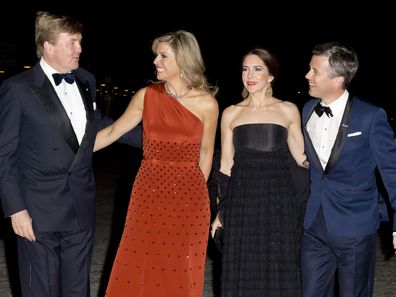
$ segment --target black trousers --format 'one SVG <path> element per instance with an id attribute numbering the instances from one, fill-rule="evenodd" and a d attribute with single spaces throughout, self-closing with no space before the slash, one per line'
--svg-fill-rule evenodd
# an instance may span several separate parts
<path id="1" fill-rule="evenodd" d="M 90 297 L 90 271 L 93 248 L 94 236 L 94 230 L 85 231 L 53 232 L 35 232 L 36 237 L 36 241 L 30 242 L 24 238 L 18 237 L 18 258 L 22 297 Z"/>

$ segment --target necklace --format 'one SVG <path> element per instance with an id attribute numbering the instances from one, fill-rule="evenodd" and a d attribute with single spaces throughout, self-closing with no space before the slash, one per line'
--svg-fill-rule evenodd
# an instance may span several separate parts
<path id="1" fill-rule="evenodd" d="M 172 93 L 169 89 L 167 84 L 165 84 L 165 89 L 168 95 L 172 96 L 173 97 L 178 100 L 185 96 L 189 93 L 191 89 L 189 89 L 183 94 L 179 95 Z"/>

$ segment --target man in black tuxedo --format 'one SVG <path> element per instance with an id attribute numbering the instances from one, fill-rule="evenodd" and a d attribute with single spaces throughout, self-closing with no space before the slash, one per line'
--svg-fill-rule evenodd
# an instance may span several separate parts
<path id="1" fill-rule="evenodd" d="M 77 21 L 69 17 L 53 15 L 47 12 L 38 12 L 36 20 L 36 50 L 39 62 L 31 69 L 4 81 L 0 89 L 0 195 L 5 216 L 10 217 L 13 229 L 18 236 L 18 254 L 22 296 L 39 297 L 90 297 L 90 283 L 89 278 L 94 239 L 95 213 L 95 183 L 92 166 L 93 147 L 99 124 L 99 115 L 95 105 L 95 78 L 91 73 L 79 67 L 79 58 L 81 53 L 82 25 Z M 133 137 L 137 140 L 135 144 L 139 144 L 140 138 L 139 131 L 135 130 Z"/>

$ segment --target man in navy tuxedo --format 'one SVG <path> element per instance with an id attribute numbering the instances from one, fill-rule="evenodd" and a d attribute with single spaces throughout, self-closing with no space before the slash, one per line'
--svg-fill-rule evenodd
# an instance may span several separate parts
<path id="1" fill-rule="evenodd" d="M 18 257 L 22 297 L 90 297 L 90 283 L 89 278 L 92 253 L 95 221 L 95 183 L 92 166 L 93 147 L 97 131 L 100 125 L 98 112 L 95 105 L 95 78 L 91 73 L 79 67 L 79 59 L 81 51 L 82 25 L 77 21 L 69 17 L 53 15 L 47 12 L 38 12 L 36 20 L 36 50 L 39 62 L 31 69 L 4 81 L 0 89 L 0 195 L 5 216 L 10 217 L 13 229 L 18 236 Z M 140 139 L 139 130 L 135 130 L 134 136 L 138 146 Z"/>
<path id="2" fill-rule="evenodd" d="M 384 110 L 348 93 L 347 88 L 358 69 L 358 60 L 356 52 L 351 47 L 335 42 L 318 45 L 314 48 L 309 71 L 306 75 L 309 85 L 309 95 L 315 98 L 305 104 L 302 114 L 306 151 L 310 166 L 310 196 L 307 203 L 304 221 L 304 230 L 302 246 L 302 297 L 329 297 L 334 295 L 335 274 L 337 270 L 340 295 L 344 297 L 364 297 L 373 295 L 373 291 L 376 251 L 376 232 L 379 226 L 380 216 L 379 194 L 377 189 L 375 170 L 378 168 L 390 198 L 393 209 L 396 209 L 396 145 L 393 131 L 389 124 Z M 396 240 L 394 235 L 393 244 L 396 249 Z"/>

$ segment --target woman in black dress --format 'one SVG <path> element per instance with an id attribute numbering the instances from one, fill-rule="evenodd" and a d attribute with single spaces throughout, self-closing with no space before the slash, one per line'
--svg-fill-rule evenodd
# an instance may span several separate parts
<path id="1" fill-rule="evenodd" d="M 246 54 L 242 61 L 243 101 L 224 110 L 221 121 L 221 152 L 220 171 L 217 176 L 221 181 L 220 188 L 221 202 L 219 206 L 219 214 L 212 224 L 212 237 L 217 228 L 223 227 L 224 243 L 222 251 L 221 297 L 282 297 L 300 297 L 299 253 L 301 226 L 300 222 L 304 198 L 298 194 L 292 178 L 298 165 L 306 167 L 299 111 L 295 104 L 272 97 L 271 83 L 277 74 L 278 66 L 277 59 L 264 48 L 256 48 Z M 307 187 L 307 170 L 303 169 L 302 175 L 297 177 L 302 179 L 296 186 L 301 186 L 305 191 Z"/>

